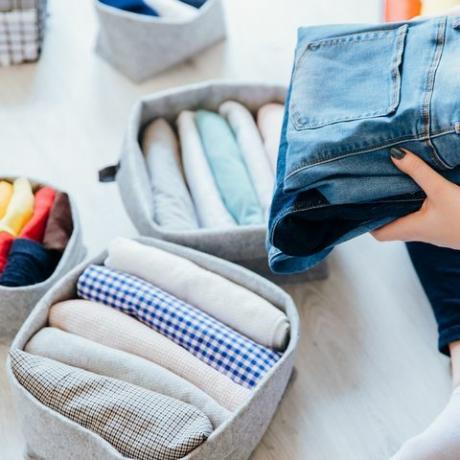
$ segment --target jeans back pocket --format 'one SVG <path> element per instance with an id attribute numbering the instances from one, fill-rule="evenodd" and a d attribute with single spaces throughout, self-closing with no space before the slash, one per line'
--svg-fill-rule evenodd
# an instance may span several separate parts
<path id="1" fill-rule="evenodd" d="M 385 116 L 397 110 L 400 98 L 400 68 L 408 26 L 404 25 L 390 29 L 369 31 L 309 42 L 299 54 L 294 70 L 292 81 L 292 95 L 289 110 L 294 127 L 298 130 L 313 129 L 342 122 Z"/>

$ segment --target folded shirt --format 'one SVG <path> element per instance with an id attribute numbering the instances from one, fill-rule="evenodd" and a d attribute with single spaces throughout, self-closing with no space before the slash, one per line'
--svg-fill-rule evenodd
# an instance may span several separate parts
<path id="1" fill-rule="evenodd" d="M 208 418 L 195 407 L 174 399 L 129 383 L 95 374 L 45 358 L 32 355 L 16 349 L 10 352 L 12 370 L 17 380 L 28 392 L 45 406 L 98 435 L 109 443 L 123 455 L 129 458 L 144 459 L 172 460 L 182 458 L 205 441 L 212 432 L 212 426 Z"/>
<path id="2" fill-rule="evenodd" d="M 71 205 L 67 193 L 61 192 L 57 192 L 47 221 L 43 238 L 43 245 L 48 249 L 64 252 L 65 249 L 73 233 L 73 222 Z"/>
<path id="3" fill-rule="evenodd" d="M 77 283 L 77 295 L 84 299 L 102 303 L 130 315 L 176 343 L 205 363 L 228 377 L 238 384 L 250 389 L 254 388 L 263 377 L 280 358 L 279 354 L 248 339 L 195 307 L 176 298 L 168 293 L 137 277 L 96 265 L 89 265 L 80 276 Z"/>
<path id="4" fill-rule="evenodd" d="M 43 245 L 32 240 L 24 238 L 15 238 L 11 245 L 6 264 L 0 278 L 0 286 L 17 287 L 27 286 L 39 283 L 50 277 L 54 271 L 60 259 L 61 254 L 56 251 L 46 249 Z"/>
<path id="5" fill-rule="evenodd" d="M 232 130 L 236 138 L 239 147 L 250 174 L 251 179 L 264 212 L 267 212 L 271 201 L 274 184 L 274 174 L 272 170 L 258 129 L 252 115 L 248 109 L 238 102 L 232 101 L 227 101 L 219 106 L 219 113 L 226 119 Z"/>
<path id="6" fill-rule="evenodd" d="M 207 0 L 180 0 L 180 1 L 196 8 L 199 8 L 205 4 Z"/>
<path id="7" fill-rule="evenodd" d="M 26 238 L 31 239 L 39 243 L 42 243 L 48 218 L 54 202 L 55 196 L 55 191 L 50 187 L 43 187 L 35 193 L 34 209 L 32 217 L 22 229 L 19 236 L 22 238 Z"/>
<path id="8" fill-rule="evenodd" d="M 395 147 L 410 149 L 451 182 L 460 183 L 460 162 L 458 152 L 460 127 L 458 113 L 458 50 L 460 46 L 460 21 L 458 17 L 444 16 L 426 20 L 370 25 L 332 25 L 299 29 L 296 57 L 288 95 L 280 145 L 276 185 L 269 222 L 269 261 L 271 269 L 278 273 L 292 273 L 309 269 L 327 256 L 336 245 L 386 224 L 421 208 L 425 195 L 412 179 L 397 168 L 390 159 L 390 150 Z M 432 37 L 445 37 L 437 41 Z"/>
<path id="9" fill-rule="evenodd" d="M 194 116 L 207 159 L 224 203 L 232 216 L 239 225 L 260 225 L 264 223 L 264 215 L 246 166 L 233 133 L 225 120 L 216 113 L 204 110 L 198 110 Z"/>
<path id="10" fill-rule="evenodd" d="M 163 18 L 168 18 L 186 21 L 194 18 L 198 15 L 198 10 L 194 7 L 182 2 L 178 0 L 145 0 L 145 3 L 152 8 Z"/>
<path id="11" fill-rule="evenodd" d="M 201 361 L 186 350 L 137 320 L 119 311 L 99 303 L 76 299 L 58 303 L 52 306 L 49 313 L 49 325 L 86 338 L 110 347 L 140 356 L 161 366 L 189 381 L 209 395 L 222 406 L 233 412 L 247 402 L 251 395 L 251 391 L 244 387 L 235 383 L 227 377 Z"/>
<path id="12" fill-rule="evenodd" d="M 19 178 L 14 181 L 13 188 L 13 193 L 9 202 L 5 213 L 0 222 L 0 231 L 6 231 L 14 236 L 18 236 L 21 230 L 28 221 L 33 216 L 34 198 L 30 182 L 25 178 Z"/>
<path id="13" fill-rule="evenodd" d="M 289 337 L 289 323 L 285 314 L 266 300 L 242 286 L 206 269 L 187 259 L 157 248 L 145 245 L 126 238 L 116 238 L 110 242 L 108 249 L 108 257 L 104 263 L 107 267 L 139 277 L 190 304 L 198 306 L 203 311 L 249 338 L 262 345 L 278 350 L 285 350 Z"/>
<path id="14" fill-rule="evenodd" d="M 32 337 L 25 347 L 26 352 L 55 360 L 65 364 L 97 374 L 121 380 L 184 402 L 196 407 L 208 416 L 215 429 L 231 417 L 231 413 L 222 407 L 207 394 L 191 383 L 166 369 L 138 356 L 118 350 L 61 330 L 56 328 L 47 327 L 42 329 Z"/>
<path id="15" fill-rule="evenodd" d="M 173 230 L 190 230 L 198 228 L 198 224 L 193 204 L 184 179 L 177 139 L 174 132 L 169 124 L 165 119 L 159 118 L 149 124 L 144 131 L 142 145 L 148 172 L 152 188 L 154 208 L 154 219 L 160 225 Z"/>
<path id="16" fill-rule="evenodd" d="M 208 163 L 194 119 L 194 112 L 188 111 L 182 111 L 177 118 L 177 125 L 181 147 L 182 161 L 184 172 L 198 218 L 201 227 L 209 228 L 232 227 L 236 226 L 236 222 L 230 214 L 223 202 Z"/>
<path id="17" fill-rule="evenodd" d="M 8 255 L 10 251 L 14 238 L 10 233 L 6 232 L 0 232 L 0 274 L 3 272 L 8 260 Z"/>
<path id="18" fill-rule="evenodd" d="M 13 194 L 13 186 L 9 182 L 2 180 L 0 182 L 0 219 L 3 218 L 3 217 L 6 212 L 8 205 Z"/>
<path id="19" fill-rule="evenodd" d="M 273 172 L 276 173 L 278 154 L 284 111 L 284 107 L 282 104 L 274 103 L 268 103 L 259 108 L 257 115 L 257 125 L 258 127 L 264 142 L 265 150 L 268 156 Z"/>
<path id="20" fill-rule="evenodd" d="M 142 0 L 98 0 L 102 3 L 106 5 L 130 12 L 140 14 L 151 16 L 159 16 L 158 12 L 148 5 Z"/>

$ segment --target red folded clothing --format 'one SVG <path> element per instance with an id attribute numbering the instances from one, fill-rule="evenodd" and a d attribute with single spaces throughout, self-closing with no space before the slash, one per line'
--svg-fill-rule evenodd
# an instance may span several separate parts
<path id="1" fill-rule="evenodd" d="M 42 244 L 48 219 L 50 213 L 54 202 L 56 193 L 51 187 L 44 187 L 36 192 L 34 210 L 32 217 L 24 227 L 19 236 L 21 238 L 25 238 L 33 240 Z"/>
<path id="2" fill-rule="evenodd" d="M 7 262 L 10 249 L 13 242 L 14 238 L 10 233 L 6 232 L 0 232 L 0 273 L 3 272 Z"/>

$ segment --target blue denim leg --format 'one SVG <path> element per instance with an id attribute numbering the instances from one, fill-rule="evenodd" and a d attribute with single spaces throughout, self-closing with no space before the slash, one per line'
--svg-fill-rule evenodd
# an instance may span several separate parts
<path id="1" fill-rule="evenodd" d="M 276 186 L 269 221 L 269 260 L 272 270 L 279 273 L 290 273 L 308 269 L 324 258 L 336 245 L 380 226 L 419 208 L 424 200 L 424 194 L 410 178 L 399 171 L 389 160 L 389 150 L 395 146 L 409 148 L 451 181 L 460 183 L 460 53 L 460 18 L 437 17 L 433 19 L 402 23 L 381 24 L 368 26 L 358 25 L 325 26 L 300 29 L 293 71 L 286 104 L 279 154 Z"/>

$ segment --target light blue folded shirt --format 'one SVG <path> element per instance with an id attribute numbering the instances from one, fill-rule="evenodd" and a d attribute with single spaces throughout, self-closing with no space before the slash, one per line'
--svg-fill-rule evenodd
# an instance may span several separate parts
<path id="1" fill-rule="evenodd" d="M 197 110 L 195 120 L 209 165 L 224 203 L 230 213 L 239 225 L 264 224 L 263 211 L 259 202 L 253 185 L 236 140 L 230 127 L 224 119 L 216 113 L 204 110 Z"/>

